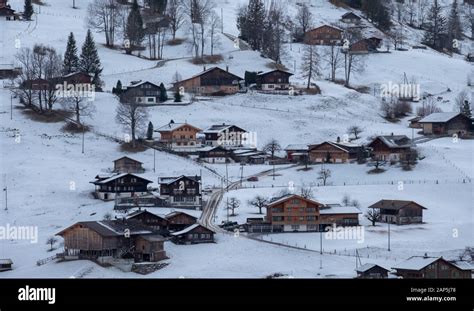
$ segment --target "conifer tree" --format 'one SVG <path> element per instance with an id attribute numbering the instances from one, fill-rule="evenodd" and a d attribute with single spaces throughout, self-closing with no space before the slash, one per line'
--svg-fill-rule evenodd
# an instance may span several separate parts
<path id="1" fill-rule="evenodd" d="M 428 25 L 425 33 L 424 42 L 432 47 L 437 49 L 442 48 L 441 36 L 446 33 L 446 19 L 442 13 L 442 8 L 439 4 L 438 0 L 434 0 L 434 2 L 430 10 L 430 12 L 427 18 L 427 23 Z"/>
<path id="2" fill-rule="evenodd" d="M 160 97 L 159 95 L 160 102 L 164 102 L 168 100 L 167 90 L 166 89 L 163 83 L 161 83 L 160 86 Z"/>
<path id="3" fill-rule="evenodd" d="M 130 39 L 130 44 L 131 48 L 126 51 L 129 55 L 133 49 L 141 45 L 143 41 L 145 36 L 145 32 L 143 26 L 143 21 L 137 1 L 138 0 L 134 0 L 132 7 L 127 19 L 126 30 L 126 36 L 129 41 Z"/>
<path id="4" fill-rule="evenodd" d="M 458 4 L 457 0 L 454 0 L 454 1 L 452 5 L 447 25 L 449 42 L 453 44 L 453 40 L 458 39 L 458 40 L 462 38 L 462 29 L 460 15 L 458 9 Z M 451 50 L 455 49 L 454 45 L 451 45 Z"/>
<path id="5" fill-rule="evenodd" d="M 101 84 L 100 76 L 102 72 L 103 68 L 102 68 L 98 53 L 90 28 L 87 33 L 85 41 L 82 47 L 79 64 L 79 70 L 92 76 L 93 76 L 93 82 L 95 86 L 100 88 Z"/>
<path id="6" fill-rule="evenodd" d="M 31 0 L 25 0 L 24 5 L 24 9 L 23 16 L 25 20 L 31 20 L 31 18 L 34 12 Z"/>
<path id="7" fill-rule="evenodd" d="M 79 59 L 77 55 L 77 48 L 75 39 L 73 33 L 71 32 L 68 38 L 67 46 L 66 51 L 64 56 L 63 69 L 63 73 L 66 75 L 77 71 L 79 66 Z"/>

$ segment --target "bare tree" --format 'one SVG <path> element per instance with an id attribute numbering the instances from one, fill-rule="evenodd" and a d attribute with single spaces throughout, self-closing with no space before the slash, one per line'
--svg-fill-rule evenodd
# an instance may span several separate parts
<path id="1" fill-rule="evenodd" d="M 65 97 L 63 101 L 63 104 L 66 110 L 71 111 L 75 117 L 75 121 L 78 126 L 82 127 L 82 118 L 87 117 L 92 117 L 95 111 L 96 111 L 95 106 L 93 101 L 86 98 L 85 90 L 81 90 L 79 85 L 77 85 L 74 90 L 66 91 Z"/>
<path id="2" fill-rule="evenodd" d="M 145 129 L 149 116 L 147 108 L 138 104 L 134 96 L 132 95 L 123 94 L 120 98 L 120 102 L 117 108 L 116 113 L 116 119 L 117 123 L 121 124 L 125 129 L 129 130 L 131 134 L 131 138 L 132 146 L 135 147 L 136 145 L 137 131 Z"/>
<path id="3" fill-rule="evenodd" d="M 219 30 L 221 26 L 221 20 L 217 13 L 213 11 L 210 16 L 209 31 L 208 35 L 210 40 L 210 52 L 211 56 L 214 55 L 214 50 L 218 47 L 220 46 L 220 42 L 218 34 Z"/>
<path id="4" fill-rule="evenodd" d="M 263 151 L 271 154 L 271 157 L 274 158 L 276 153 L 283 149 L 282 148 L 278 141 L 276 139 L 272 139 L 264 146 Z"/>
<path id="5" fill-rule="evenodd" d="M 302 65 L 301 69 L 303 78 L 307 79 L 307 89 L 309 90 L 311 86 L 311 81 L 320 75 L 320 60 L 317 50 L 316 46 L 312 45 L 306 45 L 304 48 L 304 52 L 302 60 Z"/>
<path id="6" fill-rule="evenodd" d="M 248 202 L 249 205 L 254 207 L 258 208 L 259 212 L 259 214 L 263 214 L 262 209 L 267 205 L 268 201 L 268 199 L 260 195 L 257 195 L 256 197 Z"/>
<path id="7" fill-rule="evenodd" d="M 229 216 L 236 216 L 235 211 L 235 210 L 239 208 L 241 203 L 237 198 L 233 197 L 231 198 L 230 198 L 227 204 L 227 209 L 231 211 L 231 215 Z"/>
<path id="8" fill-rule="evenodd" d="M 204 55 L 206 40 L 206 34 L 209 24 L 210 15 L 214 7 L 214 3 L 213 0 L 183 0 L 183 9 L 188 18 L 188 25 L 191 35 L 191 47 L 194 52 L 194 57 L 202 59 Z"/>
<path id="9" fill-rule="evenodd" d="M 120 6 L 116 0 L 95 0 L 89 4 L 88 9 L 87 26 L 99 32 L 104 32 L 106 40 L 106 45 L 110 47 L 114 46 L 115 37 L 117 28 L 121 26 L 120 10 Z"/>
<path id="10" fill-rule="evenodd" d="M 349 52 L 346 52 L 344 56 L 345 72 L 345 86 L 348 87 L 350 86 L 350 80 L 353 72 L 355 72 L 359 73 L 365 70 L 365 63 L 362 55 Z"/>
<path id="11" fill-rule="evenodd" d="M 322 167 L 318 174 L 318 179 L 322 181 L 324 187 L 325 186 L 326 186 L 328 180 L 331 176 L 331 170 L 323 168 Z"/>
<path id="12" fill-rule="evenodd" d="M 394 46 L 395 51 L 396 50 L 403 47 L 404 44 L 406 39 L 403 27 L 400 25 L 401 26 L 392 28 L 392 30 L 388 32 L 388 36 L 392 42 Z"/>
<path id="13" fill-rule="evenodd" d="M 295 19 L 296 21 L 296 27 L 295 38 L 298 42 L 303 41 L 305 35 L 308 30 L 312 27 L 313 23 L 313 17 L 311 12 L 307 4 L 302 4 L 298 9 L 298 11 Z"/>
<path id="14" fill-rule="evenodd" d="M 177 32 L 181 27 L 184 21 L 184 17 L 183 8 L 180 0 L 169 0 L 167 6 L 167 12 L 166 12 L 169 22 L 169 23 L 173 41 L 174 40 L 176 39 L 176 34 Z"/>
<path id="15" fill-rule="evenodd" d="M 424 26 L 426 18 L 428 14 L 428 10 L 431 4 L 431 1 L 429 0 L 419 0 L 418 3 L 418 19 L 419 27 L 421 28 Z"/>
<path id="16" fill-rule="evenodd" d="M 369 209 L 364 216 L 372 223 L 372 226 L 375 226 L 376 222 L 378 222 L 380 219 L 381 218 L 380 211 L 379 209 Z"/>
<path id="17" fill-rule="evenodd" d="M 54 245 L 57 243 L 58 239 L 56 237 L 52 236 L 47 239 L 46 244 L 50 246 L 50 250 L 48 251 L 53 251 L 54 249 Z"/>
<path id="18" fill-rule="evenodd" d="M 303 185 L 300 190 L 300 196 L 306 199 L 313 199 L 314 197 L 314 193 L 313 188 L 305 185 Z"/>
<path id="19" fill-rule="evenodd" d="M 347 131 L 348 134 L 353 134 L 355 138 L 355 140 L 359 139 L 359 135 L 363 132 L 363 129 L 360 127 L 356 125 L 354 125 L 350 127 L 349 128 Z"/>
<path id="20" fill-rule="evenodd" d="M 16 87 L 13 91 L 14 94 L 20 98 L 20 102 L 22 103 L 27 107 L 34 107 L 35 101 L 35 95 L 31 85 L 29 85 L 36 75 L 36 70 L 33 59 L 33 51 L 29 48 L 22 48 L 15 56 L 16 60 L 20 65 L 22 69 L 19 76 L 14 81 Z"/>
<path id="21" fill-rule="evenodd" d="M 437 105 L 435 98 L 432 96 L 425 98 L 427 99 L 423 101 L 423 105 L 417 109 L 417 115 L 421 117 L 425 117 L 433 113 L 443 112 L 442 111 Z"/>
<path id="22" fill-rule="evenodd" d="M 336 81 L 336 76 L 337 70 L 344 67 L 344 61 L 343 54 L 340 46 L 333 45 L 329 46 L 322 47 L 321 59 L 330 71 L 330 79 L 332 82 Z"/>

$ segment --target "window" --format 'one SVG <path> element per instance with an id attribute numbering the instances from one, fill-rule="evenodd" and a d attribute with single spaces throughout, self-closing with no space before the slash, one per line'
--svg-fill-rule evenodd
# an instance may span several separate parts
<path id="1" fill-rule="evenodd" d="M 298 225 L 292 225 L 291 228 L 293 230 L 299 230 L 300 228 L 300 226 Z"/>
<path id="2" fill-rule="evenodd" d="M 154 98 L 149 98 L 147 100 L 149 103 L 153 103 L 155 101 Z"/>
<path id="3" fill-rule="evenodd" d="M 316 208 L 308 208 L 306 209 L 307 213 L 315 213 L 316 212 Z"/>
<path id="4" fill-rule="evenodd" d="M 290 206 L 288 209 L 287 207 L 287 212 L 290 212 L 288 213 L 292 212 L 292 208 Z"/>

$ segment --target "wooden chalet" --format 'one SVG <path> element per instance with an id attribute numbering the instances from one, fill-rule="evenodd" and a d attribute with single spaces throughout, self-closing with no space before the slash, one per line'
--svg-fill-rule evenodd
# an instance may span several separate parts
<path id="1" fill-rule="evenodd" d="M 360 22 L 361 21 L 361 17 L 352 12 L 348 12 L 343 15 L 342 14 L 341 20 L 342 22 L 350 24 L 355 24 Z"/>
<path id="2" fill-rule="evenodd" d="M 376 209 L 380 211 L 380 222 L 393 224 L 400 225 L 423 223 L 423 210 L 428 209 L 413 201 L 394 200 L 382 200 L 368 207 L 370 209 Z"/>
<path id="3" fill-rule="evenodd" d="M 195 148 L 198 144 L 197 134 L 203 131 L 202 130 L 194 126 L 187 123 L 176 123 L 171 119 L 170 123 L 155 130 L 157 132 L 160 134 L 160 138 L 159 142 L 163 144 L 168 148 L 173 149 L 178 149 Z"/>
<path id="4" fill-rule="evenodd" d="M 11 270 L 12 270 L 13 262 L 11 259 L 7 258 L 3 259 L 0 259 L 0 272 Z"/>
<path id="5" fill-rule="evenodd" d="M 160 232 L 160 234 L 167 235 L 169 222 L 166 218 L 150 212 L 146 210 L 138 210 L 127 215 L 127 220 L 137 221 L 146 226 L 151 228 L 155 231 Z"/>
<path id="6" fill-rule="evenodd" d="M 211 164 L 222 164 L 229 163 L 231 159 L 230 160 L 230 156 L 231 152 L 223 147 L 221 146 L 207 146 L 198 150 L 199 157 L 199 161 L 200 161 Z"/>
<path id="7" fill-rule="evenodd" d="M 452 135 L 457 134 L 459 137 L 466 134 L 470 129 L 472 124 L 472 120 L 468 117 L 461 113 L 452 112 L 434 113 L 424 118 L 419 121 L 423 128 L 423 134 L 428 135 Z"/>
<path id="8" fill-rule="evenodd" d="M 415 129 L 421 129 L 424 127 L 419 122 L 423 117 L 418 116 L 409 120 L 408 119 L 409 125 L 409 127 Z"/>
<path id="9" fill-rule="evenodd" d="M 148 184 L 153 183 L 151 181 L 131 173 L 123 173 L 112 175 L 102 176 L 100 175 L 96 176 L 96 180 L 91 182 L 96 186 L 95 195 L 98 199 L 106 201 L 122 198 L 141 196 L 148 194 Z"/>
<path id="10" fill-rule="evenodd" d="M 99 221 L 79 222 L 63 230 L 57 234 L 64 238 L 64 253 L 60 255 L 65 259 L 88 259 L 103 262 L 110 258 L 113 259 L 134 258 L 135 262 L 156 262 L 167 258 L 164 249 L 164 238 L 156 233 L 150 228 L 132 220 L 111 220 L 107 221 Z"/>
<path id="11" fill-rule="evenodd" d="M 240 88 L 240 82 L 244 79 L 218 67 L 214 67 L 206 70 L 188 79 L 176 82 L 173 89 L 178 90 L 182 89 L 186 92 L 200 95 L 211 96 L 218 96 L 236 94 Z"/>
<path id="12" fill-rule="evenodd" d="M 269 156 L 264 152 L 258 150 L 254 148 L 244 148 L 240 149 L 237 149 L 232 151 L 232 155 L 231 156 L 233 160 L 237 163 L 246 164 L 250 164 L 254 165 L 265 164 L 266 161 Z"/>
<path id="13" fill-rule="evenodd" d="M 15 78 L 22 73 L 22 68 L 20 67 L 15 67 L 14 65 L 10 64 L 0 64 L 0 79 Z"/>
<path id="14" fill-rule="evenodd" d="M 157 85 L 147 81 L 143 81 L 145 82 L 140 82 L 127 87 L 122 93 L 121 96 L 129 97 L 133 98 L 136 103 L 144 105 L 152 105 L 160 103 L 160 87 Z"/>
<path id="15" fill-rule="evenodd" d="M 321 231 L 324 227 L 333 225 L 334 224 L 342 226 L 355 226 L 359 224 L 359 219 L 360 210 L 352 206 L 345 207 L 332 205 L 325 205 L 310 199 L 304 198 L 298 195 L 290 194 L 274 200 L 269 203 L 266 207 L 267 211 L 265 221 L 271 228 L 271 232 L 296 232 Z"/>
<path id="16" fill-rule="evenodd" d="M 164 177 L 159 179 L 160 191 L 160 196 L 166 200 L 170 207 L 195 209 L 202 207 L 201 178 L 200 176 L 180 176 L 178 177 Z"/>
<path id="17" fill-rule="evenodd" d="M 76 85 L 78 84 L 91 85 L 93 82 L 93 78 L 89 74 L 81 72 L 75 72 L 63 76 L 58 78 L 59 82 L 60 83 L 64 83 Z"/>
<path id="18" fill-rule="evenodd" d="M 285 90 L 289 90 L 290 86 L 290 78 L 293 74 L 282 70 L 273 70 L 268 72 L 262 73 L 257 74 L 257 78 L 256 80 L 258 88 L 264 91 L 272 91 Z"/>
<path id="19" fill-rule="evenodd" d="M 441 257 L 430 257 L 426 255 L 424 256 L 413 256 L 392 268 L 396 270 L 396 275 L 405 279 L 472 279 L 472 272 L 474 268 L 469 263 L 460 261 L 449 261 Z"/>
<path id="20" fill-rule="evenodd" d="M 297 163 L 302 162 L 308 159 L 309 159 L 309 147 L 308 145 L 304 145 L 292 144 L 293 145 L 288 145 L 285 149 L 287 156 L 288 161 L 292 162 L 293 163 Z"/>
<path id="21" fill-rule="evenodd" d="M 189 214 L 179 211 L 175 211 L 166 215 L 165 217 L 168 222 L 168 227 L 170 231 L 174 231 L 175 232 L 180 231 L 188 227 L 197 223 L 197 218 Z"/>
<path id="22" fill-rule="evenodd" d="M 144 171 L 142 162 L 135 160 L 126 156 L 123 157 L 118 159 L 114 161 L 114 172 L 119 173 L 143 173 Z"/>
<path id="23" fill-rule="evenodd" d="M 343 37 L 344 30 L 328 25 L 324 25 L 317 28 L 313 29 L 309 31 L 305 34 L 304 43 L 310 45 L 341 45 Z"/>
<path id="24" fill-rule="evenodd" d="M 220 125 L 213 125 L 209 128 L 203 132 L 205 136 L 205 144 L 208 146 L 239 147 L 240 147 L 247 143 L 246 140 L 248 132 L 245 130 L 235 125 L 229 125 L 224 123 Z"/>
<path id="25" fill-rule="evenodd" d="M 380 43 L 374 39 L 362 39 L 350 45 L 350 53 L 353 54 L 365 54 L 377 52 L 379 47 L 381 43 Z"/>
<path id="26" fill-rule="evenodd" d="M 1 0 L 0 3 L 0 16 L 5 17 L 5 19 L 9 21 L 12 20 L 21 20 L 22 18 L 20 14 L 16 13 L 15 14 L 15 10 L 11 9 L 11 7 L 7 2 L 6 0 Z"/>
<path id="27" fill-rule="evenodd" d="M 182 230 L 177 232 L 171 233 L 172 238 L 170 239 L 176 244 L 183 244 L 187 245 L 191 244 L 214 243 L 214 236 L 215 232 L 201 225 L 196 223 Z"/>
<path id="28" fill-rule="evenodd" d="M 404 135 L 392 135 L 394 134 L 386 136 L 377 136 L 368 146 L 371 150 L 372 155 L 375 159 L 383 161 L 402 161 L 406 159 L 411 153 L 413 145 L 412 141 L 408 137 Z"/>
<path id="29" fill-rule="evenodd" d="M 389 270 L 376 264 L 368 263 L 361 266 L 356 269 L 358 279 L 383 279 L 388 278 Z"/>
<path id="30" fill-rule="evenodd" d="M 324 142 L 320 144 L 316 145 L 309 145 L 309 158 L 311 162 L 316 163 L 346 163 L 352 160 L 356 160 L 359 158 L 366 158 L 366 152 L 364 147 L 355 144 L 349 143 L 345 143 L 338 141 L 340 142 Z"/>

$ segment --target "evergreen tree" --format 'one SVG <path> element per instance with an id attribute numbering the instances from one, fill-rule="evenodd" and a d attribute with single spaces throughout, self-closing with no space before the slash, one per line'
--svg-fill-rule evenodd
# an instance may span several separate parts
<path id="1" fill-rule="evenodd" d="M 160 102 L 164 102 L 168 100 L 167 90 L 166 89 L 163 83 L 161 83 L 160 86 L 160 97 L 159 95 Z"/>
<path id="2" fill-rule="evenodd" d="M 147 3 L 150 8 L 155 12 L 159 14 L 163 14 L 166 12 L 167 4 L 167 0 L 147 0 Z"/>
<path id="3" fill-rule="evenodd" d="M 147 134 L 147 140 L 151 140 L 153 139 L 153 135 L 154 129 L 152 122 L 150 121 L 148 125 Z"/>
<path id="4" fill-rule="evenodd" d="M 389 30 L 391 26 L 391 21 L 390 14 L 386 5 L 380 0 L 363 0 L 361 4 L 362 10 L 370 21 L 383 30 Z"/>
<path id="5" fill-rule="evenodd" d="M 458 9 L 458 4 L 457 0 L 454 0 L 448 20 L 448 36 L 450 43 L 453 43 L 453 40 L 458 39 L 458 40 L 462 38 L 462 29 L 460 17 Z M 455 46 L 451 45 L 451 50 L 453 50 Z"/>
<path id="6" fill-rule="evenodd" d="M 138 0 L 134 0 L 132 7 L 127 19 L 126 30 L 126 36 L 130 41 L 131 48 L 126 51 L 129 55 L 133 49 L 141 45 L 142 41 L 143 41 L 145 36 L 145 32 L 143 26 L 143 22 L 139 7 L 137 1 Z"/>
<path id="7" fill-rule="evenodd" d="M 95 86 L 100 88 L 101 84 L 100 76 L 103 70 L 101 64 L 97 50 L 90 28 L 87 33 L 86 38 L 82 47 L 79 64 L 79 70 L 92 76 L 93 76 L 93 82 Z"/>
<path id="8" fill-rule="evenodd" d="M 64 57 L 63 70 L 64 74 L 69 74 L 77 71 L 78 69 L 79 63 L 79 59 L 77 55 L 77 48 L 75 39 L 73 33 L 71 32 L 68 38 L 67 46 L 66 51 Z"/>
<path id="9" fill-rule="evenodd" d="M 179 90 L 176 90 L 174 94 L 174 102 L 182 102 L 182 96 Z"/>
<path id="10" fill-rule="evenodd" d="M 446 19 L 442 13 L 442 8 L 439 4 L 438 0 L 434 0 L 434 2 L 430 10 L 430 12 L 427 18 L 427 23 L 428 25 L 425 34 L 424 40 L 426 44 L 434 48 L 442 48 L 442 43 L 441 39 L 442 35 L 446 33 Z"/>
<path id="11" fill-rule="evenodd" d="M 472 119 L 472 111 L 471 106 L 468 100 L 467 101 L 466 99 L 460 108 L 460 112 L 466 116 Z"/>
<path id="12" fill-rule="evenodd" d="M 25 20 L 31 20 L 31 18 L 34 12 L 31 0 L 25 0 L 24 5 L 24 9 L 23 16 Z"/>
<path id="13" fill-rule="evenodd" d="M 242 12 L 246 15 L 240 16 L 238 23 L 241 29 L 241 36 L 246 39 L 251 47 L 255 50 L 259 50 L 262 48 L 263 30 L 265 25 L 265 21 L 266 13 L 264 4 L 262 0 L 249 0 L 249 4 L 246 10 Z"/>
<path id="14" fill-rule="evenodd" d="M 120 80 L 118 80 L 115 88 L 113 88 L 112 93 L 116 95 L 121 95 L 123 91 L 122 86 L 122 84 Z"/>

